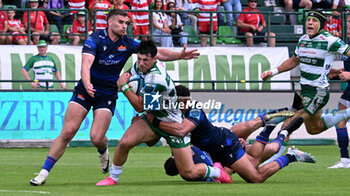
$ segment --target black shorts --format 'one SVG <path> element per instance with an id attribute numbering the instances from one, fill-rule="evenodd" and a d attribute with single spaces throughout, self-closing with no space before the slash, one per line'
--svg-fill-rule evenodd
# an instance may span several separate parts
<path id="1" fill-rule="evenodd" d="M 93 112 L 97 109 L 108 109 L 111 113 L 113 116 L 114 114 L 116 103 L 116 96 L 112 95 L 108 95 L 95 93 L 95 95 L 93 99 L 85 90 L 79 89 L 76 88 L 70 100 L 70 101 L 78 103 L 88 111 L 93 107 Z"/>
<path id="2" fill-rule="evenodd" d="M 232 132 L 229 129 L 225 128 L 221 128 L 225 135 L 225 141 L 223 141 L 215 151 L 211 153 L 210 154 L 214 162 L 219 162 L 224 166 L 229 167 L 235 162 L 241 158 L 245 153 L 239 141 L 239 138 Z"/>

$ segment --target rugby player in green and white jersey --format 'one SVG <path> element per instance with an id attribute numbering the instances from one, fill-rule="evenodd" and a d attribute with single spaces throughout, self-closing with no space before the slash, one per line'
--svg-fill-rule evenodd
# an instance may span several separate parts
<path id="1" fill-rule="evenodd" d="M 144 86 L 140 93 L 141 97 L 145 93 L 154 93 L 158 92 L 159 96 L 161 96 L 164 103 L 177 103 L 177 98 L 175 89 L 175 85 L 170 77 L 167 73 L 164 64 L 157 59 L 152 68 L 145 73 L 144 72 L 145 68 L 143 63 L 139 65 L 136 63 L 133 65 L 130 71 L 131 75 L 138 75 L 144 79 Z M 168 105 L 166 109 L 156 110 L 153 109 L 151 112 L 159 119 L 163 121 L 170 122 L 182 122 L 182 118 L 181 114 L 182 114 L 178 108 L 174 108 L 169 106 Z"/>
<path id="2" fill-rule="evenodd" d="M 40 53 L 36 55 L 31 57 L 27 62 L 22 69 L 22 74 L 26 80 L 33 80 L 28 76 L 28 71 L 32 68 L 34 72 L 34 80 L 53 80 L 53 74 L 56 74 L 55 75 L 58 80 L 62 80 L 60 73 L 57 68 L 53 58 L 47 55 L 47 44 L 45 40 L 40 40 L 37 46 L 39 52 Z M 36 82 L 31 82 L 31 86 L 36 89 L 41 88 L 53 88 L 53 82 L 38 82 L 34 81 Z M 62 82 L 61 81 L 60 86 L 63 90 L 64 89 L 66 88 L 64 83 Z"/>
<path id="3" fill-rule="evenodd" d="M 110 176 L 96 184 L 99 186 L 116 185 L 118 181 L 119 177 L 122 172 L 122 167 L 126 161 L 130 150 L 134 147 L 142 143 L 148 144 L 157 142 L 160 137 L 164 137 L 167 141 L 172 151 L 175 161 L 177 167 L 181 176 L 187 179 L 204 179 L 212 177 L 223 183 L 232 183 L 231 177 L 226 173 L 222 167 L 213 167 L 203 164 L 194 164 L 192 157 L 192 152 L 190 146 L 190 136 L 181 137 L 171 136 L 158 128 L 160 120 L 170 122 L 182 122 L 182 114 L 179 108 L 175 108 L 167 107 L 166 109 L 159 108 L 159 111 L 150 110 L 158 119 L 158 121 L 153 120 L 153 125 L 145 117 L 134 119 L 131 125 L 126 131 L 120 141 L 114 153 L 113 162 L 110 172 Z M 133 74 L 137 74 L 143 78 L 145 82 L 144 86 L 141 91 L 144 94 L 152 95 L 161 96 L 168 99 L 169 102 L 176 102 L 177 99 L 175 87 L 172 80 L 166 72 L 165 67 L 157 59 L 157 48 L 155 44 L 152 40 L 140 42 L 137 51 L 137 61 L 131 70 Z M 137 95 L 131 90 L 128 84 L 131 74 L 129 73 L 123 73 L 118 80 L 117 84 L 137 112 L 148 112 L 144 110 L 144 96 Z"/>
<path id="4" fill-rule="evenodd" d="M 321 110 L 327 103 L 329 99 L 329 89 L 328 76 L 336 55 L 340 53 L 350 57 L 350 47 L 340 39 L 323 30 L 324 24 L 326 20 L 325 16 L 321 13 L 316 11 L 309 11 L 306 22 L 306 29 L 307 33 L 300 38 L 294 54 L 292 57 L 283 62 L 280 66 L 275 69 L 263 72 L 261 78 L 265 80 L 279 73 L 288 71 L 300 64 L 301 77 L 300 81 L 301 87 L 301 95 L 303 99 L 303 109 L 297 111 L 293 117 L 285 121 L 282 127 L 284 127 L 290 123 L 296 116 L 302 116 L 304 119 L 305 126 L 309 134 L 318 134 L 337 124 L 339 122 L 350 117 L 350 109 L 345 110 L 329 114 L 321 115 Z"/>

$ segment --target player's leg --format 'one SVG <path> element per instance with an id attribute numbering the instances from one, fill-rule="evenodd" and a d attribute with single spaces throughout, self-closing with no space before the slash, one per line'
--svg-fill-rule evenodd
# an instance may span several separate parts
<path id="1" fill-rule="evenodd" d="M 277 162 L 274 162 L 270 163 L 268 168 L 264 168 L 264 170 L 262 170 L 264 173 L 259 172 L 252 164 L 248 158 L 248 155 L 244 154 L 240 159 L 233 163 L 230 167 L 232 169 L 242 177 L 246 182 L 253 183 L 259 183 L 263 182 L 269 177 L 273 174 L 277 172 L 280 168 Z"/>
<path id="2" fill-rule="evenodd" d="M 277 153 L 278 153 L 280 149 L 283 145 L 281 146 L 280 147 L 279 143 L 275 142 L 270 142 L 272 143 L 268 143 L 265 147 L 262 155 L 261 162 L 263 162 L 267 160 Z"/>
<path id="3" fill-rule="evenodd" d="M 112 166 L 110 170 L 110 177 L 106 178 L 106 179 L 99 182 L 95 185 L 102 186 L 109 185 L 113 185 L 117 184 L 119 177 L 122 172 L 122 167 L 127 160 L 128 155 L 130 150 L 134 147 L 142 143 L 147 142 L 154 141 L 154 139 L 158 137 L 143 119 L 138 119 L 131 124 L 131 125 L 126 131 L 120 141 L 114 153 Z"/>
<path id="4" fill-rule="evenodd" d="M 95 147 L 96 147 L 99 154 L 100 162 L 100 168 L 102 173 L 108 173 L 109 169 L 110 161 L 108 148 L 107 144 L 108 140 L 106 136 L 105 135 L 109 127 L 111 120 L 112 116 L 112 112 L 110 110 L 106 109 L 102 108 L 104 109 L 98 109 L 94 110 L 93 115 L 93 120 L 90 132 L 90 137 L 91 141 Z"/>
<path id="5" fill-rule="evenodd" d="M 176 166 L 179 172 L 182 177 L 189 180 L 202 179 L 205 177 L 206 171 L 207 169 L 205 164 L 197 164 L 195 165 L 193 161 L 191 148 L 189 144 L 188 146 L 187 146 L 183 148 L 172 148 L 173 158 L 174 156 Z"/>
<path id="6" fill-rule="evenodd" d="M 264 123 L 260 117 L 255 118 L 255 119 L 239 123 L 236 124 L 229 129 L 234 133 L 240 138 L 242 138 L 246 140 L 250 134 L 251 134 L 256 130 L 262 126 L 263 126 L 263 122 Z"/>
<path id="7" fill-rule="evenodd" d="M 249 153 L 247 150 L 247 154 L 249 154 L 248 158 L 251 162 L 253 166 L 257 167 L 261 161 L 263 154 L 264 148 L 267 143 L 269 139 L 269 136 L 271 132 L 269 133 L 265 131 L 262 131 L 256 138 L 256 140 L 253 145 L 249 150 Z M 294 131 L 300 127 L 303 122 L 303 118 L 301 117 L 297 117 L 286 127 L 280 131 L 278 137 L 273 141 L 279 144 L 281 146 L 284 139 Z"/>
<path id="8" fill-rule="evenodd" d="M 113 162 L 114 165 L 121 166 L 126 162 L 129 151 L 134 147 L 142 143 L 147 142 L 154 141 L 154 139 L 159 137 L 151 130 L 151 129 L 146 122 L 142 119 L 138 119 L 132 124 L 131 125 L 124 134 L 119 143 L 114 153 Z"/>
<path id="9" fill-rule="evenodd" d="M 337 124 L 337 128 L 336 129 L 338 145 L 340 150 L 341 158 L 341 160 L 334 165 L 328 168 L 332 169 L 341 168 L 350 168 L 350 163 L 348 147 L 349 145 L 349 138 L 347 128 L 346 126 L 347 122 L 350 119 L 345 119 Z M 348 108 L 347 106 L 350 106 L 350 102 L 344 99 L 341 99 L 339 103 L 339 111 L 344 110 Z"/>
<path id="10" fill-rule="evenodd" d="M 247 155 L 245 155 L 237 161 L 230 166 L 233 170 L 239 174 L 244 180 L 250 183 L 261 183 L 281 169 L 286 166 L 290 163 L 295 161 L 304 162 L 315 163 L 315 161 L 313 157 L 306 153 L 296 149 L 290 149 L 287 154 L 280 157 L 274 161 L 263 166 L 257 169 L 255 168 L 249 160 Z"/>
<path id="11" fill-rule="evenodd" d="M 302 89 L 301 94 L 303 98 L 304 102 L 304 106 L 303 110 L 298 110 L 304 118 L 305 126 L 309 134 L 318 134 L 331 127 L 335 125 L 339 122 L 345 119 L 350 117 L 350 108 L 342 111 L 335 112 L 331 114 L 326 114 L 321 116 L 321 110 L 327 103 L 329 99 L 329 88 L 314 87 L 306 85 L 301 86 Z"/>
<path id="12" fill-rule="evenodd" d="M 230 128 L 230 130 L 236 134 L 239 138 L 242 138 L 246 140 L 250 134 L 251 134 L 259 128 L 266 125 L 268 126 L 266 128 L 269 133 L 270 134 L 277 124 L 291 117 L 296 113 L 293 112 L 288 110 L 288 108 L 281 108 L 279 109 L 270 111 L 270 112 L 258 115 L 258 117 L 257 117 L 252 120 L 247 121 L 235 124 L 235 125 Z"/>
<path id="13" fill-rule="evenodd" d="M 50 171 L 56 162 L 63 154 L 68 144 L 72 139 L 74 137 L 80 126 L 82 121 L 83 121 L 87 114 L 87 110 L 77 103 L 75 102 L 70 102 L 65 113 L 64 122 L 60 135 L 54 140 L 42 169 L 38 175 L 29 182 L 33 185 L 43 185 L 48 177 Z"/>
<path id="14" fill-rule="evenodd" d="M 325 114 L 321 116 L 321 118 L 323 125 L 324 125 L 322 130 L 321 131 L 321 132 L 327 130 L 329 128 L 334 126 L 340 122 L 346 119 L 350 118 L 350 108 L 344 108 L 346 109 L 342 110 L 328 114 Z"/>

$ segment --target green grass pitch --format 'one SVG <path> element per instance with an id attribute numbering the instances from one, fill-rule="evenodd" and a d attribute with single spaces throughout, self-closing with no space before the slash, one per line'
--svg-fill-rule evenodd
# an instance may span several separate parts
<path id="1" fill-rule="evenodd" d="M 317 160 L 317 164 L 293 163 L 283 169 L 261 184 L 249 184 L 245 182 L 237 175 L 233 175 L 234 184 L 224 184 L 200 182 L 185 182 L 179 176 L 169 177 L 164 173 L 163 164 L 170 154 L 170 149 L 166 147 L 137 147 L 132 150 L 124 167 L 118 185 L 106 187 L 96 187 L 95 183 L 107 176 L 100 173 L 97 152 L 95 148 L 83 147 L 67 149 L 63 157 L 57 162 L 44 186 L 33 187 L 29 185 L 29 181 L 40 169 L 48 152 L 47 148 L 39 149 L 35 148 L 15 149 L 0 149 L 0 195 L 113 195 L 158 195 L 162 196 L 173 195 L 179 196 L 186 195 L 209 195 L 213 196 L 230 195 L 252 195 L 256 196 L 265 195 L 301 195 L 305 196 L 314 195 L 350 195 L 350 169 L 326 169 L 339 160 L 338 146 L 299 146 L 299 149 L 312 153 Z M 115 148 L 110 146 L 111 156 Z"/>

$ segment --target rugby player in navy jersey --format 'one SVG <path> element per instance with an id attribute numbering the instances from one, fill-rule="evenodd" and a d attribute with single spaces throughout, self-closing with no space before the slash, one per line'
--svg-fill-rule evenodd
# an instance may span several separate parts
<path id="1" fill-rule="evenodd" d="M 290 163 L 294 161 L 315 163 L 314 158 L 308 154 L 294 148 L 290 148 L 287 154 L 282 156 L 271 162 L 260 167 L 259 166 L 265 146 L 268 142 L 270 133 L 263 131 L 257 136 L 256 140 L 249 150 L 249 154 L 244 151 L 237 136 L 228 129 L 221 127 L 217 127 L 211 124 L 203 110 L 195 107 L 182 109 L 182 111 L 186 118 L 181 123 L 160 121 L 159 119 L 153 117 L 149 114 L 147 115 L 152 124 L 157 125 L 162 130 L 172 135 L 180 137 L 191 132 L 191 143 L 200 149 L 209 153 L 214 162 L 220 162 L 222 165 L 230 168 L 241 176 L 246 181 L 252 183 L 259 183 L 263 182 L 269 177 Z M 279 132 L 278 139 L 279 143 L 281 144 L 287 135 L 299 128 L 303 121 L 302 117 L 298 117 L 293 120 L 290 125 Z M 178 101 L 186 104 L 189 99 L 190 91 L 185 86 L 177 86 L 176 90 L 179 97 Z"/>
<path id="2" fill-rule="evenodd" d="M 42 185 L 45 183 L 50 171 L 56 162 L 63 154 L 68 143 L 72 140 L 92 106 L 93 114 L 93 120 L 90 132 L 90 137 L 93 144 L 98 149 L 100 160 L 102 173 L 107 173 L 109 170 L 110 161 L 107 145 L 107 139 L 105 135 L 110 124 L 115 109 L 118 89 L 116 83 L 119 77 L 120 73 L 128 59 L 135 52 L 140 41 L 126 37 L 126 30 L 128 21 L 128 17 L 126 12 L 122 10 L 111 10 L 107 16 L 108 28 L 93 33 L 85 42 L 82 51 L 82 58 L 81 79 L 76 86 L 66 111 L 64 121 L 63 127 L 60 134 L 53 143 L 40 173 L 34 178 L 30 180 L 30 185 Z M 196 49 L 187 51 L 185 46 L 181 52 L 177 52 L 166 49 L 159 49 L 157 55 L 159 59 L 165 61 L 169 60 L 188 59 L 197 58 L 199 54 Z"/>

